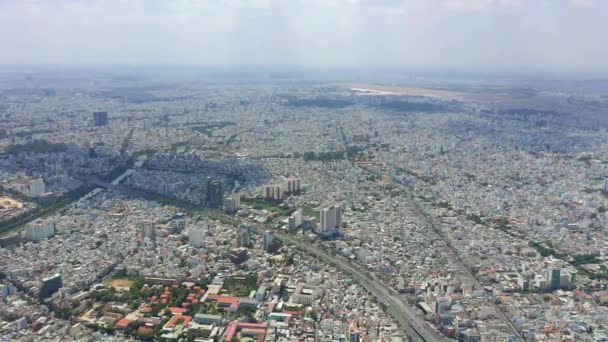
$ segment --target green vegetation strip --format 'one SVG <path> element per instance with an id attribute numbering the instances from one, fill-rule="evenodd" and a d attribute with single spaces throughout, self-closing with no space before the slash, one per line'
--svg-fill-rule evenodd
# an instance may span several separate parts
<path id="1" fill-rule="evenodd" d="M 296 210 L 292 208 L 285 208 L 273 203 L 268 202 L 262 199 L 254 198 L 242 198 L 241 200 L 242 202 L 251 206 L 255 209 L 260 210 L 264 209 L 265 210 L 275 212 L 280 216 L 289 216 Z"/>
<path id="2" fill-rule="evenodd" d="M 46 206 L 42 206 L 24 214 L 4 222 L 0 227 L 0 236 L 6 235 L 13 231 L 19 230 L 26 224 L 39 218 L 49 216 L 70 204 L 94 189 L 96 186 L 90 186 L 88 187 L 81 187 L 58 198 L 57 200 Z"/>

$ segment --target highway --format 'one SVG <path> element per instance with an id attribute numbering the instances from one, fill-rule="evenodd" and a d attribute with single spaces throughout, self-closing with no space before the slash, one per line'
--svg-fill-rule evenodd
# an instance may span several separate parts
<path id="1" fill-rule="evenodd" d="M 444 339 L 425 321 L 420 316 L 407 302 L 403 296 L 387 285 L 377 280 L 366 270 L 359 266 L 354 264 L 349 260 L 341 256 L 330 254 L 321 247 L 292 235 L 287 234 L 275 231 L 278 238 L 284 242 L 294 246 L 306 253 L 315 257 L 320 260 L 337 268 L 353 277 L 357 282 L 378 299 L 378 301 L 384 304 L 388 313 L 395 318 L 395 319 L 408 335 L 411 341 L 443 341 Z"/>
<path id="2" fill-rule="evenodd" d="M 455 256 L 458 264 L 462 270 L 464 275 L 470 279 L 474 283 L 477 288 L 484 288 L 466 265 L 452 245 L 449 239 L 445 235 L 433 222 L 429 215 L 424 212 L 413 198 L 407 187 L 403 184 L 399 183 L 403 188 L 407 195 L 408 201 L 422 219 L 424 225 L 429 229 L 433 230 L 445 243 Z M 524 339 L 523 338 L 517 329 L 510 320 L 499 307 L 495 304 L 493 296 L 488 301 L 494 306 L 495 310 L 502 321 L 509 326 L 513 335 L 517 337 L 519 341 Z"/>
<path id="3" fill-rule="evenodd" d="M 325 250 L 323 246 L 273 228 L 266 224 L 254 223 L 254 231 L 259 234 L 266 230 L 273 230 L 279 240 L 295 247 L 319 260 L 335 267 L 352 277 L 380 302 L 384 304 L 387 312 L 395 319 L 403 330 L 413 342 L 419 342 L 424 341 L 429 342 L 446 340 L 439 333 L 420 317 L 413 307 L 408 304 L 404 297 L 389 286 L 376 279 L 364 268 L 339 255 L 335 255 Z M 153 194 L 121 184 L 117 186 L 107 186 L 132 197 L 141 197 L 161 203 L 175 206 L 187 212 L 197 212 L 222 221 L 227 224 L 232 224 L 236 227 L 243 222 L 238 218 L 222 213 L 221 211 L 201 208 L 193 204 L 175 199 L 161 194 Z"/>
<path id="4" fill-rule="evenodd" d="M 395 179 L 395 183 L 399 185 L 401 190 L 406 194 L 406 199 L 415 212 L 420 219 L 419 223 L 431 230 L 441 238 L 448 247 L 454 256 L 457 264 L 462 271 L 462 275 L 466 277 L 475 284 L 476 288 L 482 289 L 483 287 L 475 277 L 460 257 L 459 254 L 452 245 L 450 240 L 445 235 L 433 222 L 429 214 L 425 213 L 414 199 L 410 189 L 401 179 Z M 522 336 L 512 322 L 494 302 L 494 297 L 488 299 L 488 302 L 495 307 L 494 308 L 501 320 L 510 328 L 511 332 L 519 341 L 524 340 Z M 380 172 L 375 172 L 369 169 L 363 169 L 378 176 L 380 176 Z"/>
<path id="5" fill-rule="evenodd" d="M 400 179 L 396 178 L 395 181 L 406 195 L 407 201 L 414 210 L 416 215 L 421 219 L 419 223 L 431 230 L 441 238 L 451 251 L 456 258 L 456 263 L 462 271 L 462 274 L 474 283 L 476 287 L 481 289 L 483 287 L 475 277 L 460 257 L 458 253 L 453 247 L 449 239 L 443 233 L 433 222 L 430 216 L 421 209 L 418 203 L 414 199 L 410 187 Z M 494 302 L 492 297 L 488 301 L 495 309 L 500 318 L 510 329 L 513 335 L 516 336 L 519 341 L 524 340 L 522 336 L 512 322 Z M 337 130 L 343 146 L 345 154 L 345 159 L 350 162 L 348 157 L 344 134 L 341 126 L 338 125 Z M 371 169 L 366 168 L 362 168 L 363 170 L 368 172 L 377 176 L 381 176 L 381 173 Z"/>

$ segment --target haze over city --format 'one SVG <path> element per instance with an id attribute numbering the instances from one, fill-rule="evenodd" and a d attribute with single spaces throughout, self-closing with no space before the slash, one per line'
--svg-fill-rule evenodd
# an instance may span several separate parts
<path id="1" fill-rule="evenodd" d="M 596 0 L 59 0 L 0 0 L 0 341 L 347 342 L 583 342 L 608 341 L 608 44 L 608 1 Z"/>
<path id="2" fill-rule="evenodd" d="M 0 64 L 76 64 L 263 65 L 328 66 L 381 66 L 531 69 L 555 71 L 608 71 L 608 49 L 602 33 L 608 31 L 608 2 L 593 0 L 298 0 L 293 1 L 257 0 L 101 1 L 54 0 L 50 1 L 25 1 L 3 0 L 0 4 L 0 43 L 3 47 Z"/>

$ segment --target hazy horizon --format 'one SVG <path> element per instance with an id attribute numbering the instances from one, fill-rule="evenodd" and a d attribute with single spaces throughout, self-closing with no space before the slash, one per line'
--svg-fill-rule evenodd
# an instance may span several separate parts
<path id="1" fill-rule="evenodd" d="M 607 72 L 608 68 L 608 46 L 603 42 L 602 32 L 608 32 L 608 2 L 593 0 L 354 0 L 240 0 L 118 1 L 32 0 L 28 1 L 0 0 L 0 43 L 4 51 L 0 56 L 0 65 L 120 65 L 124 66 L 173 65 L 234 67 L 239 65 L 262 66 L 279 65 L 311 68 L 330 67 L 407 68 L 463 70 L 530 70 L 570 72 Z"/>

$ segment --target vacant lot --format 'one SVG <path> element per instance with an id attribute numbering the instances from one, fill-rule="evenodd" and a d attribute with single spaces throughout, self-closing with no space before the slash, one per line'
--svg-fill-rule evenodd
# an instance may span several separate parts
<path id="1" fill-rule="evenodd" d="M 351 90 L 363 93 L 383 95 L 387 95 L 391 94 L 395 95 L 414 96 L 420 96 L 436 98 L 444 100 L 463 100 L 467 97 L 467 93 L 444 90 L 412 87 L 392 86 L 372 84 L 341 83 L 336 85 L 338 86 L 351 89 Z"/>
<path id="2" fill-rule="evenodd" d="M 108 287 L 112 287 L 117 290 L 122 291 L 128 291 L 131 286 L 132 286 L 133 282 L 133 281 L 127 278 L 113 278 L 108 280 L 106 284 Z"/>

